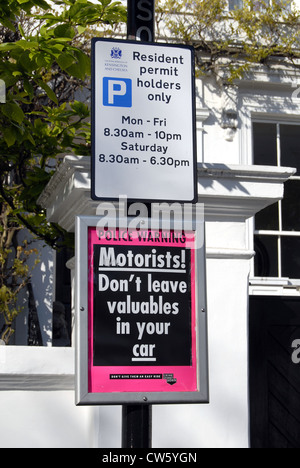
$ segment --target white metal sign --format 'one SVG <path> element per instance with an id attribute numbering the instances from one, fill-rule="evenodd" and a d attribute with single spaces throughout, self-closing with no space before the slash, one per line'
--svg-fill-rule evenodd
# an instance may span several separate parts
<path id="1" fill-rule="evenodd" d="M 195 101 L 194 51 L 192 47 L 157 44 L 145 44 L 134 42 L 93 39 L 93 152 L 92 199 L 118 199 L 120 195 L 125 195 L 129 200 L 195 202 L 197 193 L 196 186 L 197 177 Z"/>

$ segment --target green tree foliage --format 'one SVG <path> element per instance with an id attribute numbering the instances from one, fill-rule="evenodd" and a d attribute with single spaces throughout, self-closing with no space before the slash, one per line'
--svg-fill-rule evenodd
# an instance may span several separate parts
<path id="1" fill-rule="evenodd" d="M 54 248 L 72 243 L 72 238 L 58 226 L 47 222 L 44 210 L 37 203 L 37 199 L 59 164 L 62 156 L 69 152 L 82 155 L 90 155 L 90 136 L 89 109 L 86 104 L 74 100 L 75 93 L 86 83 L 90 74 L 89 39 L 90 35 L 101 35 L 104 28 L 112 27 L 118 23 L 126 21 L 126 11 L 120 2 L 109 0 L 99 0 L 95 3 L 87 0 L 18 0 L 7 0 L 0 5 L 0 79 L 6 83 L 6 103 L 0 104 L 0 313 L 6 320 L 0 335 L 7 343 L 11 335 L 13 320 L 20 311 L 16 306 L 17 295 L 30 280 L 30 272 L 26 262 L 29 256 L 37 253 L 30 246 L 18 243 L 18 231 L 24 227 Z"/>
<path id="2" fill-rule="evenodd" d="M 199 71 L 204 74 L 213 73 L 217 74 L 226 70 L 229 82 L 240 78 L 248 71 L 259 64 L 268 65 L 274 62 L 274 57 L 279 64 L 281 59 L 286 64 L 299 67 L 297 61 L 300 57 L 300 13 L 293 1 L 285 0 L 243 0 L 231 3 L 237 7 L 228 8 L 229 0 L 187 0 L 183 2 L 179 0 L 159 0 L 158 10 L 159 30 L 169 37 L 175 37 L 188 44 L 194 45 L 197 51 L 198 67 Z"/>

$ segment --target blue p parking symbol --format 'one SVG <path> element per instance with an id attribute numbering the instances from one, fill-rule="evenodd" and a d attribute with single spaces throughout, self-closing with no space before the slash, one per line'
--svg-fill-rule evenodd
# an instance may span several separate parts
<path id="1" fill-rule="evenodd" d="M 103 77 L 103 106 L 120 107 L 132 107 L 132 80 L 128 79 L 113 78 L 107 77 Z"/>

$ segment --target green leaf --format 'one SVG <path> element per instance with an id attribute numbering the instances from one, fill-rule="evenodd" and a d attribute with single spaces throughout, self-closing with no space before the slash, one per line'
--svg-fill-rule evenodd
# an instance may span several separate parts
<path id="1" fill-rule="evenodd" d="M 33 60 L 34 60 L 38 68 L 47 68 L 51 66 L 52 62 L 53 61 L 51 57 L 47 56 L 48 55 L 42 52 L 37 52 L 39 53 L 32 54 L 32 56 L 30 55 L 32 59 Z"/>
<path id="2" fill-rule="evenodd" d="M 68 38 L 72 39 L 74 38 L 76 34 L 73 27 L 68 24 L 63 24 L 58 26 L 54 29 L 54 33 L 56 37 L 61 38 Z"/>
<path id="3" fill-rule="evenodd" d="M 36 144 L 36 143 L 30 132 L 27 132 L 26 136 L 27 138 L 27 140 L 29 140 L 35 148 Z"/>
<path id="4" fill-rule="evenodd" d="M 42 0 L 34 0 L 34 4 L 39 7 L 45 10 L 47 10 L 51 8 L 51 7 L 46 1 Z"/>
<path id="5" fill-rule="evenodd" d="M 76 62 L 65 70 L 71 75 L 82 80 L 86 79 L 86 75 L 90 75 L 91 69 L 91 65 L 89 57 L 85 54 L 79 50 L 75 50 L 74 54 Z"/>
<path id="6" fill-rule="evenodd" d="M 39 43 L 35 41 L 31 41 L 23 40 L 23 39 L 21 40 L 16 42 L 15 45 L 16 47 L 20 47 L 25 50 L 36 49 L 39 47 Z"/>
<path id="7" fill-rule="evenodd" d="M 4 139 L 8 147 L 10 147 L 14 145 L 17 139 L 16 131 L 14 127 L 12 126 L 9 127 L 2 130 L 3 136 Z"/>
<path id="8" fill-rule="evenodd" d="M 25 37 L 25 33 L 23 28 L 20 23 L 19 25 L 18 23 L 18 28 L 22 36 Z"/>
<path id="9" fill-rule="evenodd" d="M 16 47 L 16 43 L 12 43 L 14 42 L 10 43 L 1 43 L 0 46 L 0 53 L 2 52 L 6 52 L 10 51 Z M 2 20 L 1 21 L 2 23 Z"/>
<path id="10" fill-rule="evenodd" d="M 5 116 L 18 123 L 19 124 L 21 124 L 25 118 L 25 116 L 21 108 L 15 103 L 9 102 L 0 106 L 0 109 Z"/>
<path id="11" fill-rule="evenodd" d="M 36 66 L 35 62 L 30 59 L 30 53 L 28 50 L 19 55 L 18 64 L 22 66 L 20 67 L 23 72 L 30 73 L 36 68 Z"/>
<path id="12" fill-rule="evenodd" d="M 87 28 L 84 26 L 79 26 L 81 25 L 77 26 L 77 29 L 79 34 L 83 34 L 86 30 Z"/>
<path id="13" fill-rule="evenodd" d="M 10 18 L 0 17 L 0 23 L 5 27 L 11 30 L 14 30 L 14 24 L 8 19 Z"/>
<path id="14" fill-rule="evenodd" d="M 50 99 L 55 103 L 58 105 L 58 101 L 56 96 L 52 89 L 44 82 L 41 80 L 37 80 L 38 85 L 44 90 L 49 98 Z"/>
<path id="15" fill-rule="evenodd" d="M 64 52 L 57 57 L 57 62 L 61 69 L 67 71 L 67 70 L 70 66 L 74 64 L 75 60 L 74 56 L 72 54 Z"/>
<path id="16" fill-rule="evenodd" d="M 82 102 L 76 101 L 74 101 L 71 105 L 72 110 L 73 110 L 81 117 L 88 117 L 90 113 L 88 106 Z"/>
<path id="17" fill-rule="evenodd" d="M 46 10 L 51 8 L 49 4 L 44 0 L 33 0 L 30 2 L 27 0 L 17 0 L 17 2 L 23 6 L 25 5 L 23 4 L 27 4 L 31 3 L 31 7 L 36 6 L 40 7 L 41 8 Z"/>

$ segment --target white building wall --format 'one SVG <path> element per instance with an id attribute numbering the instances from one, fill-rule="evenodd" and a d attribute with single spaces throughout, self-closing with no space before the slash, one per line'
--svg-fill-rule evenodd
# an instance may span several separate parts
<path id="1" fill-rule="evenodd" d="M 72 403 L 72 391 L 66 391 L 53 392 L 49 391 L 41 392 L 36 391 L 32 392 L 28 391 L 3 391 L 1 394 L 0 411 L 1 415 L 1 420 L 5 422 L 5 430 L 1 429 L 1 448 L 86 448 L 90 447 L 90 413 L 89 409 L 79 409 L 75 413 Z"/>
<path id="2" fill-rule="evenodd" d="M 209 363 L 210 385 L 210 405 L 183 405 L 158 407 L 154 407 L 153 430 L 153 446 L 160 448 L 170 447 L 183 448 L 247 448 L 249 444 L 248 426 L 247 349 L 247 313 L 247 283 L 246 279 L 249 269 L 249 262 L 238 260 L 228 260 L 221 262 L 217 259 L 209 259 L 207 263 L 208 297 L 208 317 Z"/>
<path id="3" fill-rule="evenodd" d="M 0 408 L 1 420 L 5 422 L 0 429 L 1 439 L 1 448 L 96 448 L 100 447 L 111 448 L 120 447 L 121 433 L 120 417 L 121 411 L 120 407 L 112 408 L 97 408 L 83 407 L 79 408 L 74 406 L 74 391 L 1 391 L 1 397 Z"/>
<path id="4" fill-rule="evenodd" d="M 246 220 L 256 212 L 282 196 L 282 184 L 293 172 L 278 174 L 264 168 L 261 173 L 248 171 L 246 167 L 237 165 L 251 164 L 251 117 L 257 112 L 292 114 L 296 117 L 300 115 L 300 100 L 293 102 L 287 100 L 287 94 L 292 88 L 287 83 L 281 92 L 280 84 L 266 92 L 253 90 L 250 85 L 237 95 L 237 130 L 222 128 L 222 113 L 226 100 L 213 80 L 198 81 L 198 161 L 207 163 L 202 168 L 199 184 L 200 199 L 206 206 L 208 317 L 210 405 L 187 405 L 157 406 L 153 408 L 153 448 L 240 448 L 249 446 L 248 344 L 248 288 L 253 254 L 249 224 Z M 72 349 L 36 348 L 0 347 L 0 408 L 1 420 L 6 422 L 0 426 L 0 447 L 88 447 L 119 448 L 121 444 L 121 407 L 78 408 L 74 404 L 74 357 Z M 96 204 L 91 204 L 89 197 L 89 174 L 85 161 L 67 163 L 45 196 L 49 217 L 53 221 L 62 223 L 69 230 L 74 229 L 74 214 L 95 214 Z M 72 164 L 77 165 L 73 171 Z"/>

